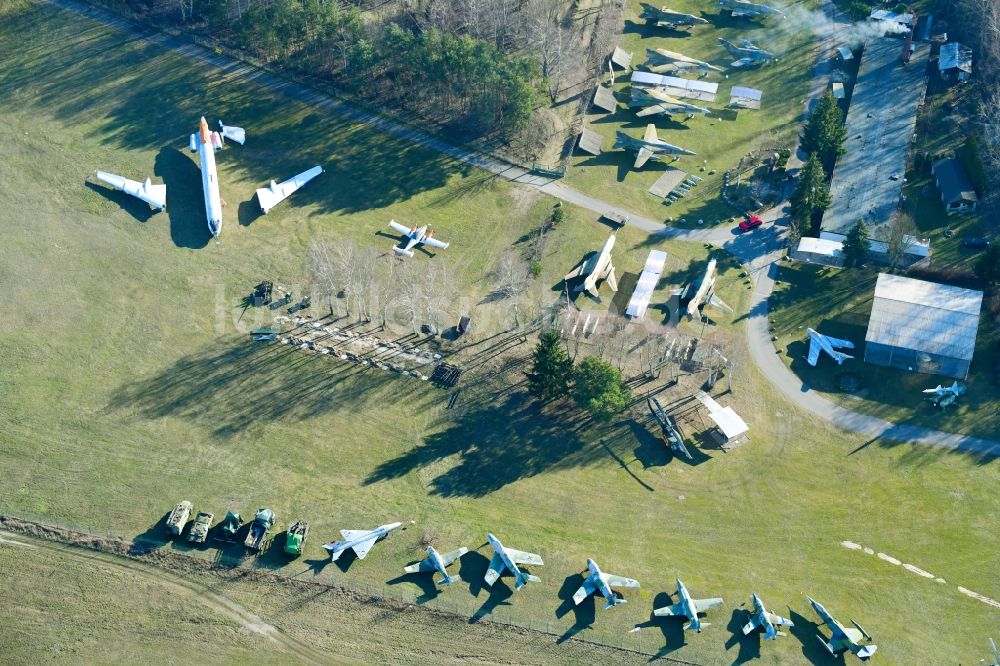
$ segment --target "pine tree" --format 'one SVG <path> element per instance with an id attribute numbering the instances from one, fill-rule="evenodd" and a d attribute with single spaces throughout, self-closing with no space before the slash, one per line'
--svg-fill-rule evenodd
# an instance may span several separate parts
<path id="1" fill-rule="evenodd" d="M 530 394 L 540 400 L 547 401 L 564 396 L 568 393 L 569 384 L 573 371 L 572 362 L 561 342 L 559 334 L 553 330 L 541 334 L 533 355 L 533 367 L 527 374 Z"/>
<path id="2" fill-rule="evenodd" d="M 863 263 L 867 255 L 869 243 L 869 229 L 863 218 L 862 218 L 849 230 L 843 243 L 843 253 L 845 260 L 845 266 L 851 267 L 859 265 Z"/>
<path id="3" fill-rule="evenodd" d="M 800 144 L 802 148 L 812 155 L 818 157 L 827 175 L 831 176 L 837 160 L 845 151 L 844 145 L 847 135 L 843 114 L 831 92 L 827 91 L 822 97 L 810 116 L 804 129 Z"/>
<path id="4" fill-rule="evenodd" d="M 630 392 L 622 383 L 620 370 L 595 357 L 591 356 L 584 359 L 576 369 L 574 375 L 574 398 L 578 406 L 588 411 L 596 421 L 609 420 L 613 415 L 625 410 Z"/>
<path id="5" fill-rule="evenodd" d="M 829 186 L 826 181 L 824 172 L 817 156 L 813 154 L 806 163 L 801 172 L 795 189 L 790 199 L 790 213 L 792 220 L 792 224 L 796 226 L 800 235 L 808 229 L 814 236 L 818 234 L 823 212 L 831 205 Z"/>

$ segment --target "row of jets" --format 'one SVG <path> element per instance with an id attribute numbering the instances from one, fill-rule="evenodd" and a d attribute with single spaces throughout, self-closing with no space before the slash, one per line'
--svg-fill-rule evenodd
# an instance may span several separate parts
<path id="1" fill-rule="evenodd" d="M 662 26 L 674 30 L 700 25 L 709 24 L 708 20 L 692 14 L 674 10 L 665 6 L 658 8 L 643 1 L 640 19 L 650 24 Z M 764 4 L 753 3 L 748 0 L 719 0 L 718 5 L 722 10 L 731 12 L 734 17 L 748 17 L 763 18 L 774 17 L 785 18 L 785 14 L 780 10 Z"/>
<path id="2" fill-rule="evenodd" d="M 541 582 L 539 577 L 521 570 L 521 566 L 541 566 L 545 563 L 540 555 L 505 546 L 493 533 L 487 533 L 487 540 L 494 553 L 484 577 L 485 584 L 491 588 L 505 572 L 514 577 L 514 590 L 518 591 L 529 582 Z M 808 596 L 807 598 L 817 614 L 830 629 L 831 638 L 827 640 L 818 637 L 826 649 L 833 655 L 849 650 L 863 660 L 871 657 L 877 649 L 870 636 L 857 622 L 851 621 L 854 627 L 844 627 L 820 604 Z M 602 571 L 595 560 L 587 559 L 587 576 L 572 597 L 574 605 L 579 605 L 590 596 L 600 593 L 606 600 L 604 608 L 609 609 L 627 602 L 614 588 L 637 589 L 641 584 L 633 579 Z M 723 604 L 723 598 L 694 599 L 682 581 L 677 577 L 676 586 L 678 601 L 672 605 L 654 609 L 653 614 L 658 617 L 680 617 L 688 619 L 682 630 L 699 632 L 710 624 L 701 620 L 701 615 Z M 324 544 L 334 562 L 347 550 L 353 550 L 359 559 L 364 559 L 375 544 L 403 526 L 400 521 L 368 530 L 341 530 L 343 539 Z M 441 577 L 434 582 L 439 586 L 452 584 L 462 579 L 448 573 L 448 568 L 469 551 L 465 546 L 443 554 L 428 545 L 426 558 L 403 569 L 407 574 L 436 573 Z M 778 627 L 794 627 L 793 621 L 768 611 L 757 593 L 751 593 L 751 618 L 742 628 L 744 636 L 760 630 L 766 640 L 785 635 Z"/>

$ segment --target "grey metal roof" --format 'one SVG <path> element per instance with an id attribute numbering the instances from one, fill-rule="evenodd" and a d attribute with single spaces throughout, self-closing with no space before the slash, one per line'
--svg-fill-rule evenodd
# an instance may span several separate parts
<path id="1" fill-rule="evenodd" d="M 932 166 L 932 172 L 938 184 L 945 202 L 950 203 L 958 201 L 968 201 L 973 202 L 977 201 L 977 196 L 961 162 L 953 157 L 936 161 Z"/>
<path id="2" fill-rule="evenodd" d="M 696 80 L 658 74 L 649 72 L 633 71 L 630 79 L 631 85 L 663 88 L 669 94 L 674 96 L 698 99 L 705 101 L 715 101 L 719 83 Z"/>
<path id="3" fill-rule="evenodd" d="M 973 54 L 971 48 L 965 46 L 957 42 L 950 42 L 941 46 L 939 58 L 939 71 L 944 72 L 951 69 L 957 69 L 972 74 L 972 62 Z"/>
<path id="4" fill-rule="evenodd" d="M 958 359 L 971 360 L 974 352 L 983 292 L 882 273 L 878 277 L 868 329 L 865 341 Z"/>

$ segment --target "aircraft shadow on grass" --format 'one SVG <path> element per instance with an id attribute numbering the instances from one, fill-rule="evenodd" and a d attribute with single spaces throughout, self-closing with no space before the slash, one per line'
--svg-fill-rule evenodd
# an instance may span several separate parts
<path id="1" fill-rule="evenodd" d="M 147 204 L 124 192 L 117 191 L 103 184 L 86 181 L 83 183 L 87 188 L 99 194 L 114 203 L 119 205 L 122 209 L 141 223 L 145 223 L 160 211 L 158 211 L 150 208 Z"/>
<path id="2" fill-rule="evenodd" d="M 400 576 L 386 581 L 388 585 L 395 585 L 408 583 L 416 586 L 421 590 L 421 594 L 415 598 L 415 603 L 419 604 L 423 604 L 436 598 L 440 592 L 439 588 L 434 581 L 434 577 L 438 575 L 436 571 L 434 572 L 428 572 L 406 573 Z M 412 563 L 419 563 L 423 558 Z"/>
<path id="3" fill-rule="evenodd" d="M 685 618 L 661 618 L 650 614 L 650 619 L 635 626 L 642 632 L 654 627 L 660 631 L 663 642 L 663 645 L 649 660 L 654 662 L 681 647 L 685 644 L 685 635 L 682 627 L 684 623 L 676 620 Z M 660 592 L 655 597 L 653 603 L 653 609 L 672 605 L 671 596 L 665 592 Z"/>
<path id="4" fill-rule="evenodd" d="M 204 205 L 204 197 L 201 173 L 194 161 L 174 147 L 164 147 L 157 154 L 154 166 L 154 172 L 167 186 L 167 207 L 166 212 L 170 221 L 171 239 L 177 247 L 197 249 L 207 246 L 212 237 L 208 229 Z"/>
<path id="5" fill-rule="evenodd" d="M 264 217 L 256 197 L 239 203 L 237 216 L 240 225 L 245 227 L 249 226 L 259 218 Z"/>
<path id="6" fill-rule="evenodd" d="M 795 625 L 785 629 L 800 643 L 803 656 L 812 664 L 845 664 L 844 653 L 832 658 L 829 653 L 817 639 L 817 637 L 823 638 L 820 628 L 821 625 L 790 609 L 788 617 Z"/>
<path id="7" fill-rule="evenodd" d="M 729 636 L 725 644 L 726 651 L 738 645 L 739 651 L 733 663 L 734 666 L 752 661 L 760 658 L 762 641 L 760 631 L 755 631 L 748 635 L 743 635 L 743 627 L 752 617 L 751 612 L 744 608 L 733 610 L 726 628 Z"/>
<path id="8" fill-rule="evenodd" d="M 459 576 L 469 584 L 469 593 L 478 599 L 482 594 L 485 598 L 480 608 L 475 611 L 469 619 L 469 623 L 473 624 L 490 615 L 501 605 L 511 605 L 509 600 L 515 592 L 507 585 L 508 575 L 501 576 L 491 587 L 485 586 L 484 577 L 490 565 L 490 558 L 482 554 L 480 550 L 491 551 L 488 543 L 483 543 L 460 558 Z"/>
<path id="9" fill-rule="evenodd" d="M 557 618 L 562 618 L 572 611 L 574 615 L 574 623 L 557 639 L 556 643 L 561 643 L 575 636 L 593 625 L 596 617 L 596 608 L 595 595 L 590 595 L 578 605 L 574 605 L 573 596 L 583 583 L 586 575 L 579 573 L 575 573 L 566 577 L 557 596 L 563 601 L 554 613 Z"/>

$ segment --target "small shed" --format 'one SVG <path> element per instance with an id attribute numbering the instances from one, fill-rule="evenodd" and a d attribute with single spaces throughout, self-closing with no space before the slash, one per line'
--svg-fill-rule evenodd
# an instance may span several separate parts
<path id="1" fill-rule="evenodd" d="M 612 89 L 600 84 L 596 86 L 593 102 L 594 106 L 606 112 L 611 113 L 615 112 L 617 108 L 617 101 L 613 93 Z"/>
<path id="2" fill-rule="evenodd" d="M 854 54 L 852 50 L 847 46 L 841 46 L 837 48 L 838 56 L 838 60 L 842 63 L 846 63 L 854 59 Z"/>
<path id="3" fill-rule="evenodd" d="M 581 131 L 578 142 L 578 148 L 582 151 L 595 156 L 600 155 L 604 139 L 601 135 L 585 127 Z"/>
<path id="4" fill-rule="evenodd" d="M 627 52 L 619 47 L 616 47 L 610 57 L 610 61 L 612 65 L 624 71 L 628 71 L 631 67 L 631 61 L 633 56 L 632 52 Z"/>
<path id="5" fill-rule="evenodd" d="M 969 79 L 972 74 L 972 62 L 973 56 L 972 49 L 957 42 L 950 42 L 941 46 L 938 64 L 939 73 L 945 80 L 963 82 Z"/>
<path id="6" fill-rule="evenodd" d="M 842 82 L 831 82 L 830 86 L 831 92 L 834 98 L 838 100 L 841 100 L 845 98 L 845 91 L 844 86 Z"/>
<path id="7" fill-rule="evenodd" d="M 746 441 L 745 436 L 749 429 L 747 425 L 739 415 L 730 407 L 723 407 L 704 391 L 699 391 L 694 397 L 708 409 L 710 419 L 715 423 L 716 427 L 710 430 L 709 434 L 719 441 L 719 443 L 724 450 L 732 449 Z"/>
<path id="8" fill-rule="evenodd" d="M 843 245 L 842 241 L 810 237 L 802 237 L 798 245 L 791 254 L 793 258 L 801 261 L 836 267 L 844 266 Z"/>
<path id="9" fill-rule="evenodd" d="M 978 198 L 964 167 L 959 160 L 952 158 L 937 160 L 932 166 L 932 172 L 937 186 L 941 194 L 941 200 L 947 214 L 970 212 L 975 210 L 978 204 Z"/>
<path id="10" fill-rule="evenodd" d="M 729 107 L 749 109 L 761 109 L 762 90 L 739 86 L 733 86 L 731 89 Z"/>

